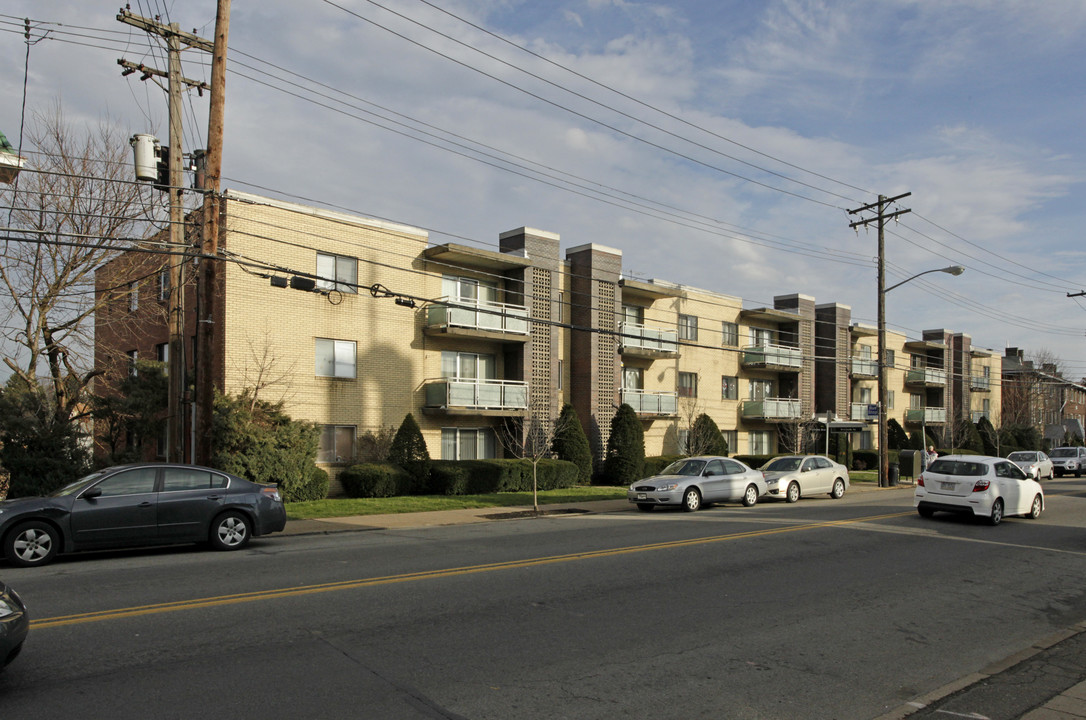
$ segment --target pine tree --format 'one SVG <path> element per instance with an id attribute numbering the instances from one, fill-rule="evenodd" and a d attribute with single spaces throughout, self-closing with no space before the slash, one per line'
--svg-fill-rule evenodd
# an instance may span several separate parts
<path id="1" fill-rule="evenodd" d="M 388 458 L 389 462 L 400 466 L 414 478 L 416 492 L 422 492 L 428 484 L 431 465 L 431 461 L 424 438 L 419 427 L 412 414 L 408 412 L 397 431 L 389 451 Z"/>
<path id="2" fill-rule="evenodd" d="M 699 455 L 727 455 L 729 450 L 727 442 L 716 423 L 708 414 L 702 413 L 695 420 L 691 429 L 688 443 L 689 453 Z"/>
<path id="3" fill-rule="evenodd" d="M 645 457 L 643 431 L 641 423 L 632 407 L 623 403 L 612 420 L 610 435 L 608 439 L 602 479 L 605 484 L 621 486 L 629 485 L 641 478 Z"/>
<path id="4" fill-rule="evenodd" d="M 567 403 L 563 407 L 557 421 L 557 427 L 552 444 L 552 450 L 559 459 L 570 461 L 577 465 L 579 470 L 578 481 L 581 485 L 590 483 L 592 475 L 593 458 L 589 442 L 573 406 Z"/>

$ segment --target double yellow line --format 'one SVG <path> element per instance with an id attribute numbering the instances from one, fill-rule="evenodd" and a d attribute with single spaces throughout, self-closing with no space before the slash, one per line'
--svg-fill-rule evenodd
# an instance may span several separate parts
<path id="1" fill-rule="evenodd" d="M 861 523 L 910 515 L 910 511 L 851 519 L 814 523 L 733 533 L 729 534 L 535 558 L 425 571 L 269 590 L 99 611 L 41 619 L 30 622 L 32 628 L 41 629 L 211 607 L 214 607 L 391 584 L 561 563 L 658 550 L 669 549 Z"/>

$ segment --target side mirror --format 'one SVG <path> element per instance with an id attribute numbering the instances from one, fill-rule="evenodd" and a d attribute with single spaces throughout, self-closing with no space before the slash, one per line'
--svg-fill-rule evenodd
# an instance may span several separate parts
<path id="1" fill-rule="evenodd" d="M 102 495 L 102 490 L 98 487 L 94 487 L 89 489 L 82 493 L 81 498 L 91 500 L 89 499 L 94 499 Z"/>

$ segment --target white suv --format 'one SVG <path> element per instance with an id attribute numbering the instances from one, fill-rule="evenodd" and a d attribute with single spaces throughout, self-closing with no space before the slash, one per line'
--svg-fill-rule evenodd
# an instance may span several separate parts
<path id="1" fill-rule="evenodd" d="M 1077 477 L 1081 477 L 1086 468 L 1086 447 L 1063 447 L 1054 449 L 1048 454 L 1053 463 L 1053 468 L 1057 477 L 1061 477 L 1065 474 L 1073 474 Z"/>

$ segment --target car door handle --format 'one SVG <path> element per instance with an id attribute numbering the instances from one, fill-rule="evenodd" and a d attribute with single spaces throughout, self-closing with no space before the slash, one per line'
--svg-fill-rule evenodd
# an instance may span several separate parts
<path id="1" fill-rule="evenodd" d="M 210 495 L 205 499 L 212 500 L 217 500 L 221 499 L 222 496 L 218 494 L 212 494 L 214 495 Z"/>
<path id="2" fill-rule="evenodd" d="M 152 507 L 154 506 L 154 503 L 148 501 L 144 501 L 139 504 L 139 507 L 143 508 Z"/>

